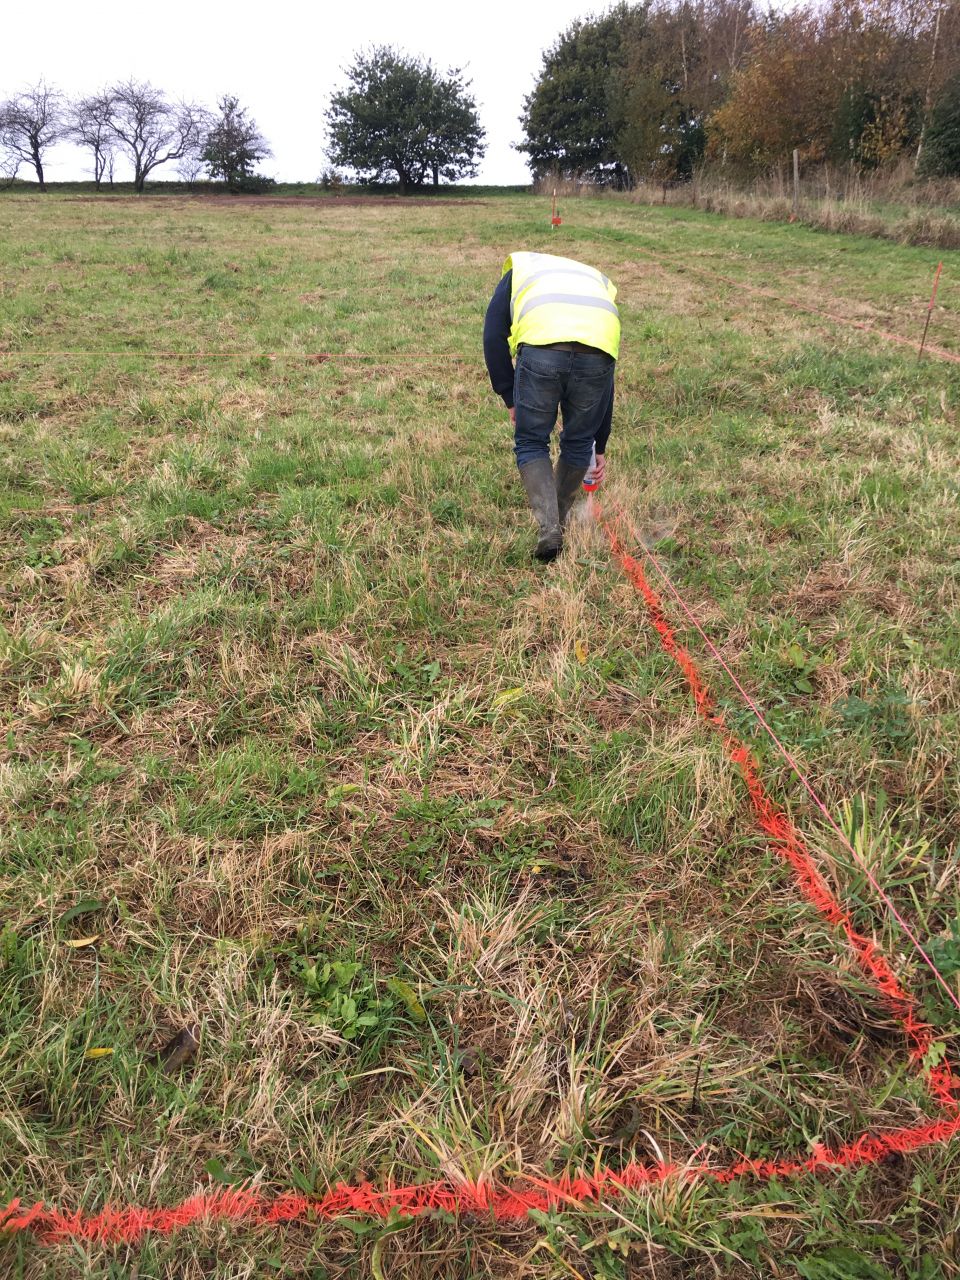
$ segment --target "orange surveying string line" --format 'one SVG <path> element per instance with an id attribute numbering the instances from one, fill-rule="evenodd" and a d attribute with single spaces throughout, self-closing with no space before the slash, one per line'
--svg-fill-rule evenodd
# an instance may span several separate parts
<path id="1" fill-rule="evenodd" d="M 809 307 L 796 300 L 784 298 L 758 286 L 751 285 L 719 273 L 704 271 L 702 272 L 732 286 L 749 292 L 810 315 L 823 316 L 840 326 L 849 326 L 863 332 L 875 335 L 918 351 L 918 355 L 923 353 L 923 347 L 911 339 L 892 331 L 887 330 L 828 311 Z M 931 354 L 948 361 L 960 363 L 960 355 L 938 346 L 931 345 L 924 348 Z"/>
<path id="2" fill-rule="evenodd" d="M 234 360 L 267 360 L 288 359 L 322 363 L 329 361 L 378 361 L 384 364 L 411 362 L 417 365 L 448 361 L 461 363 L 465 360 L 460 353 L 435 353 L 426 355 L 414 353 L 302 352 L 288 351 L 269 352 L 247 351 L 200 351 L 190 352 L 167 350 L 121 350 L 32 351 L 0 351 L 0 359 L 7 358 L 19 360 L 41 360 L 49 358 L 126 358 L 163 359 L 203 362 L 221 359 Z"/>
<path id="3" fill-rule="evenodd" d="M 758 706 L 745 689 L 688 606 L 664 568 L 644 545 L 641 538 L 636 541 L 648 561 L 652 565 L 691 623 L 702 637 L 708 648 L 729 676 L 740 694 L 780 754 L 790 767 L 845 848 L 864 873 L 916 950 L 938 980 L 955 1007 L 960 1011 L 960 999 L 949 985 L 917 939 L 893 901 L 876 879 L 869 866 L 855 848 L 814 789 L 807 776 L 774 732 Z M 624 518 L 621 508 L 619 517 Z"/>
<path id="4" fill-rule="evenodd" d="M 772 291 L 703 266 L 671 262 L 669 257 L 635 246 L 633 251 L 667 269 L 681 274 L 688 273 L 715 280 L 740 290 L 814 317 L 824 318 L 839 326 L 851 328 L 915 350 L 920 357 L 925 353 L 950 362 L 960 363 L 960 354 L 935 345 L 926 345 L 926 332 L 934 305 L 942 264 L 937 268 L 932 297 L 927 309 L 927 323 L 922 341 L 918 343 L 900 334 L 821 308 L 811 307 L 795 299 L 785 298 Z M 41 359 L 45 357 L 78 358 L 137 356 L 152 358 L 204 361 L 218 359 L 303 359 L 320 363 L 330 360 L 348 360 L 411 361 L 418 364 L 448 360 L 461 363 L 464 357 L 453 353 L 438 353 L 425 357 L 412 354 L 382 356 L 373 354 L 324 352 L 310 353 L 286 352 L 265 353 L 239 352 L 208 352 L 190 353 L 171 351 L 120 351 L 0 352 L 0 358 Z"/>
<path id="5" fill-rule="evenodd" d="M 692 266 L 688 263 L 674 264 L 669 259 L 646 249 L 635 247 L 633 251 L 667 269 L 682 274 L 686 272 L 719 281 L 738 289 L 812 316 L 825 318 L 837 325 L 851 327 L 861 331 L 907 347 L 921 354 L 925 352 L 947 361 L 960 363 L 960 354 L 932 345 L 922 347 L 913 340 L 895 332 L 875 327 L 865 322 L 855 320 L 837 313 L 809 306 L 794 299 L 785 298 L 767 289 L 723 274 L 702 266 Z"/>
<path id="6" fill-rule="evenodd" d="M 754 756 L 729 728 L 688 651 L 679 642 L 664 612 L 662 600 L 648 583 L 641 563 L 626 551 L 618 527 L 595 508 L 614 555 L 643 598 L 663 648 L 679 665 L 702 718 L 720 733 L 729 759 L 740 768 L 759 824 L 794 871 L 800 891 L 833 926 L 841 928 L 860 969 L 871 982 L 900 1024 L 911 1047 L 910 1059 L 921 1068 L 936 1038 L 932 1028 L 917 1015 L 916 1003 L 900 983 L 885 956 L 872 940 L 860 933 L 823 878 L 797 828 L 767 794 Z M 960 1010 L 960 1002 L 893 902 L 833 818 L 799 766 L 774 733 L 764 717 L 701 626 L 659 563 L 636 537 L 637 542 L 748 705 L 853 858 L 863 871 L 954 1005 Z M 928 1088 L 941 1106 L 957 1109 L 960 1080 L 946 1060 L 928 1071 Z M 617 508 L 619 525 L 624 522 L 622 509 Z"/>

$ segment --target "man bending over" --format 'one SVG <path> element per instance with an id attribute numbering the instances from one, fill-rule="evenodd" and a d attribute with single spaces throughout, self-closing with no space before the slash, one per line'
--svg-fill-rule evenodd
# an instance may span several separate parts
<path id="1" fill-rule="evenodd" d="M 595 449 L 599 479 L 603 476 L 606 446 L 612 420 L 615 364 L 619 353 L 620 325 L 615 286 L 599 270 L 574 260 L 541 253 L 517 252 L 507 258 L 499 284 L 489 304 L 484 324 L 484 355 L 493 388 L 503 399 L 514 427 L 514 450 L 519 473 L 540 532 L 534 555 L 539 561 L 550 562 L 561 552 L 566 521 Z M 550 464 L 549 442 L 559 412 L 563 416 L 556 472 Z"/>

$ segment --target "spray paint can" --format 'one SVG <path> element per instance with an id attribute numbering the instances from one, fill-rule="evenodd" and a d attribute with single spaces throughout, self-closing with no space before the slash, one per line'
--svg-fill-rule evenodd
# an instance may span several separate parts
<path id="1" fill-rule="evenodd" d="M 596 453 L 595 444 L 592 449 L 590 464 L 582 482 L 584 491 L 588 493 L 592 493 L 599 487 L 599 482 L 597 478 Z"/>

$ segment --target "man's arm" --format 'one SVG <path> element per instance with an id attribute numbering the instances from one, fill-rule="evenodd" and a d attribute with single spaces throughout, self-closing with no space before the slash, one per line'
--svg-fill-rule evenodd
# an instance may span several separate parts
<path id="1" fill-rule="evenodd" d="M 484 357 L 493 389 L 503 400 L 508 409 L 513 409 L 514 371 L 508 340 L 511 327 L 510 304 L 512 289 L 512 271 L 503 276 L 494 293 L 488 306 L 485 318 L 483 336 Z"/>
<path id="2" fill-rule="evenodd" d="M 607 403 L 605 407 L 603 416 L 595 437 L 595 447 L 598 457 L 604 455 L 611 430 L 614 404 L 614 387 L 612 381 Z"/>

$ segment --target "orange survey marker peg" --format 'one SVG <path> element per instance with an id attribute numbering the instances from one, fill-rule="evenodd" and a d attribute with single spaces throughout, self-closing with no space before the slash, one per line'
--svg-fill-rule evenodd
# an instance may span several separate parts
<path id="1" fill-rule="evenodd" d="M 553 228 L 560 226 L 562 222 L 557 205 L 557 197 L 556 190 L 553 190 L 553 197 L 551 224 Z"/>
<path id="2" fill-rule="evenodd" d="M 943 264 L 941 260 L 938 265 L 935 273 L 932 292 L 930 301 L 928 305 L 926 318 L 923 333 L 918 353 L 918 361 L 922 358 L 933 309 L 934 309 L 936 296 Z"/>

